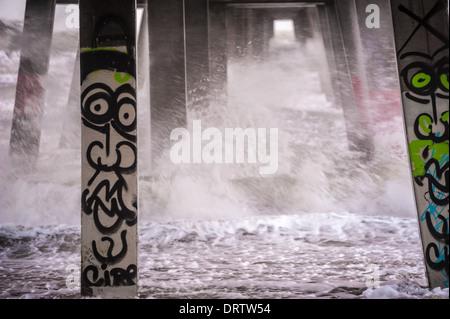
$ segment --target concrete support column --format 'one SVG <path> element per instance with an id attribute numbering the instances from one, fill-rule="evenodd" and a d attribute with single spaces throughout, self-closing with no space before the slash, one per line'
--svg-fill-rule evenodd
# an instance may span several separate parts
<path id="1" fill-rule="evenodd" d="M 210 97 L 211 107 L 218 108 L 225 106 L 227 102 L 227 80 L 228 48 L 227 44 L 229 40 L 226 23 L 227 19 L 227 13 L 226 6 L 221 3 L 210 3 L 209 10 L 209 32 L 208 36 L 209 48 L 209 65 L 210 81 L 209 85 L 210 91 Z"/>
<path id="2" fill-rule="evenodd" d="M 395 59 L 395 53 L 392 47 L 393 38 L 392 19 L 389 0 L 380 0 L 375 3 L 371 0 L 355 0 L 356 15 L 360 37 L 358 41 L 362 49 L 363 53 L 360 58 L 365 74 L 368 92 L 366 94 L 369 103 L 370 113 L 374 127 L 379 123 L 384 123 L 391 118 L 397 116 L 401 116 L 401 104 L 398 92 L 398 83 Z"/>
<path id="3" fill-rule="evenodd" d="M 359 131 L 360 139 L 354 149 L 364 151 L 369 159 L 373 150 L 373 131 L 367 80 L 363 59 L 363 50 L 361 44 L 361 37 L 357 19 L 357 13 L 355 4 L 355 0 L 345 1 L 335 0 L 335 7 L 337 12 L 339 24 L 345 49 L 345 53 L 347 57 L 350 77 L 356 106 L 357 122 L 353 124 L 357 126 Z"/>
<path id="4" fill-rule="evenodd" d="M 137 182 L 137 157 L 136 60 L 136 0 L 106 0 L 100 1 L 80 0 L 80 67 L 81 95 L 80 99 L 82 124 L 81 132 L 82 174 L 81 261 L 81 295 L 108 297 L 134 297 L 137 293 L 137 215 L 138 205 Z"/>
<path id="5" fill-rule="evenodd" d="M 17 82 L 15 103 L 11 130 L 10 145 L 10 155 L 17 158 L 20 162 L 26 166 L 33 166 L 39 154 L 40 139 L 41 133 L 41 121 L 44 109 L 45 99 L 45 89 L 43 82 L 48 70 L 53 29 L 55 8 L 56 0 L 27 0 L 26 5 L 23 31 L 21 42 L 21 55 Z"/>
<path id="6" fill-rule="evenodd" d="M 267 51 L 269 50 L 270 42 L 274 35 L 274 19 L 271 15 L 267 14 L 265 14 L 263 20 L 263 29 L 265 46 L 265 50 Z"/>
<path id="7" fill-rule="evenodd" d="M 333 49 L 333 41 L 337 41 L 332 38 L 332 33 L 330 27 L 330 23 L 326 7 L 323 5 L 318 5 L 317 10 L 319 25 L 321 33 L 327 61 L 328 71 L 329 69 L 328 75 L 330 79 L 331 90 L 327 96 L 332 102 L 334 104 L 342 107 L 343 103 L 341 98 L 342 98 L 340 90 L 341 87 L 338 81 L 339 81 L 338 69 L 337 69 L 335 53 Z"/>
<path id="8" fill-rule="evenodd" d="M 365 147 L 368 147 L 367 134 L 365 133 L 360 120 L 352 84 L 352 79 L 348 52 L 349 48 L 344 45 L 343 34 L 339 20 L 336 9 L 333 3 L 325 4 L 325 12 L 321 12 L 321 19 L 327 17 L 330 33 L 332 50 L 334 57 L 334 64 L 336 68 L 336 74 L 334 83 L 336 95 L 341 104 L 343 110 L 346 126 L 347 136 L 350 150 L 364 150 Z M 329 41 L 325 41 L 326 46 Z M 324 21 L 320 22 L 325 25 Z"/>
<path id="9" fill-rule="evenodd" d="M 269 44 L 265 37 L 264 28 L 264 21 L 267 15 L 266 10 L 262 9 L 254 9 L 249 12 L 249 30 L 250 34 L 249 43 L 250 51 L 249 53 L 252 59 L 258 61 L 264 58 L 265 51 Z"/>
<path id="10" fill-rule="evenodd" d="M 449 63 L 448 2 L 444 0 L 391 0 L 392 17 L 393 21 L 398 70 L 399 74 L 407 141 L 411 165 L 414 189 L 427 276 L 430 288 L 441 287 L 449 287 L 449 137 Z"/>
<path id="11" fill-rule="evenodd" d="M 68 99 L 66 105 L 66 113 L 70 119 L 65 121 L 63 130 L 60 138 L 59 143 L 60 148 L 67 148 L 65 147 L 75 148 L 79 147 L 80 143 L 80 119 L 79 115 L 80 95 L 80 53 L 78 48 L 75 58 L 71 83 Z"/>
<path id="12" fill-rule="evenodd" d="M 233 47 L 231 52 L 233 52 L 233 57 L 240 58 L 247 56 L 248 34 L 248 13 L 249 9 L 234 7 L 230 8 L 232 15 L 232 22 L 229 26 L 233 26 L 230 30 L 233 34 L 233 44 L 232 42 Z"/>
<path id="13" fill-rule="evenodd" d="M 294 20 L 294 23 L 295 33 L 297 41 L 303 45 L 306 43 L 307 39 L 309 39 L 313 37 L 313 28 L 310 13 L 310 8 L 301 8 L 303 9 L 299 9 Z"/>
<path id="14" fill-rule="evenodd" d="M 184 14 L 184 0 L 148 0 L 148 18 L 150 58 L 150 96 L 151 118 L 151 143 L 152 161 L 154 165 L 163 151 L 171 145 L 170 136 L 171 131 L 177 127 L 186 127 L 187 123 L 186 105 L 187 101 L 186 78 L 185 49 Z"/>
<path id="15" fill-rule="evenodd" d="M 187 102 L 187 109 L 194 112 L 195 116 L 200 116 L 208 109 L 209 103 L 209 42 L 208 17 L 209 13 L 208 0 L 185 0 L 185 30 L 186 70 Z"/>
<path id="16" fill-rule="evenodd" d="M 328 57 L 326 50 L 326 45 L 329 45 L 330 32 L 328 26 L 328 21 L 326 27 L 322 27 L 318 6 L 314 6 L 305 8 L 300 12 L 304 12 L 302 16 L 306 24 L 305 26 L 306 32 L 303 36 L 305 41 L 308 39 L 312 40 L 317 48 L 317 52 L 311 57 L 318 66 L 318 71 L 322 90 L 329 101 L 335 101 L 330 64 L 330 57 Z M 326 36 L 329 39 L 325 40 Z M 331 52 L 331 58 L 333 55 Z"/>

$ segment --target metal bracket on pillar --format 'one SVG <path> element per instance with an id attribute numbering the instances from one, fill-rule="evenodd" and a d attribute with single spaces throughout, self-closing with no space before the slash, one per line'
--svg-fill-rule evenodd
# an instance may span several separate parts
<path id="1" fill-rule="evenodd" d="M 43 81 L 48 71 L 51 43 L 52 39 L 55 5 L 56 0 L 28 0 L 26 3 L 24 25 L 21 42 L 21 55 L 17 83 L 15 103 L 11 130 L 10 145 L 10 155 L 16 158 L 26 166 L 33 166 L 39 154 L 40 139 L 41 133 L 41 119 L 44 111 L 45 97 L 45 88 L 43 85 Z"/>
<path id="2" fill-rule="evenodd" d="M 448 0 L 391 0 L 391 4 L 397 60 L 403 106 L 406 134 L 409 152 L 415 196 L 427 276 L 430 288 L 441 287 L 449 287 L 449 121 L 449 65 Z"/>
<path id="3" fill-rule="evenodd" d="M 102 1 L 80 0 L 80 43 L 81 111 L 82 125 L 81 132 L 82 144 L 81 149 L 82 157 L 81 278 L 81 295 L 108 297 L 134 297 L 137 293 L 137 206 L 137 175 L 136 46 L 136 0 L 116 0 Z"/>

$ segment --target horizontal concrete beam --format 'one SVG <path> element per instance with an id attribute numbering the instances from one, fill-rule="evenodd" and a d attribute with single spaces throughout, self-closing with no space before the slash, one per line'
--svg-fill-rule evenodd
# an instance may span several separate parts
<path id="1" fill-rule="evenodd" d="M 235 4 L 240 5 L 238 4 L 246 5 L 250 4 L 255 5 L 264 5 L 274 7 L 272 6 L 288 5 L 290 6 L 295 5 L 316 4 L 332 3 L 335 0 L 304 0 L 300 1 L 296 0 L 237 0 L 239 1 L 233 0 L 210 0 L 209 3 L 222 3 Z M 79 0 L 57 0 L 57 4 L 78 4 Z M 144 4 L 147 2 L 146 0 L 137 0 L 137 5 Z"/>
<path id="2" fill-rule="evenodd" d="M 77 0 L 57 0 L 56 3 L 57 4 L 77 4 L 80 2 Z M 146 0 L 136 0 L 138 5 L 141 4 L 145 4 L 146 2 Z"/>
<path id="3" fill-rule="evenodd" d="M 228 3 L 224 3 L 228 6 L 233 7 L 238 7 L 256 9 L 262 8 L 279 9 L 277 8 L 284 9 L 301 8 L 310 7 L 314 7 L 317 5 L 322 5 L 326 3 L 324 2 L 304 2 L 280 3 L 266 2 L 268 3 L 242 2 L 237 3 L 235 2 L 232 2 Z"/>
<path id="4" fill-rule="evenodd" d="M 263 6 L 270 7 L 283 6 L 287 6 L 291 7 L 294 6 L 315 5 L 333 3 L 335 0 L 300 0 L 302 1 L 294 0 L 210 0 L 210 3 L 222 3 L 230 5 L 242 5 Z"/>

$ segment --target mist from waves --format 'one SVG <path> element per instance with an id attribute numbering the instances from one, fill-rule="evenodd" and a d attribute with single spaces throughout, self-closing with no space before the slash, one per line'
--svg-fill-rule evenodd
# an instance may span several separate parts
<path id="1" fill-rule="evenodd" d="M 150 146 L 148 83 L 140 84 L 138 114 L 139 171 L 140 183 L 139 195 L 141 220 L 160 218 L 202 218 L 239 217 L 256 214 L 296 214 L 337 211 L 395 216 L 414 216 L 414 204 L 408 166 L 401 113 L 377 123 L 374 130 L 375 152 L 372 161 L 365 161 L 363 152 L 349 150 L 343 111 L 329 100 L 324 93 L 323 83 L 325 54 L 320 39 L 312 39 L 304 45 L 296 43 L 274 43 L 269 50 L 268 59 L 256 61 L 250 58 L 229 60 L 228 73 L 228 101 L 226 105 L 213 105 L 207 112 L 194 110 L 189 114 L 189 119 L 202 119 L 202 129 L 212 126 L 222 129 L 226 128 L 279 128 L 278 170 L 275 174 L 263 176 L 258 173 L 259 164 L 172 164 L 168 154 L 171 145 L 167 145 L 167 152 L 161 155 L 157 167 L 150 167 Z M 0 173 L 1 187 L 0 203 L 2 223 L 36 224 L 58 224 L 79 225 L 80 188 L 79 115 L 75 107 L 67 107 L 75 61 L 74 42 L 70 45 L 55 45 L 51 57 L 49 75 L 46 80 L 47 94 L 45 113 L 42 122 L 41 153 L 34 171 L 23 173 L 8 156 L 9 133 L 14 101 L 13 86 L 1 102 L 2 127 L 1 152 L 2 169 Z M 12 69 L 18 65 L 18 55 L 12 54 L 4 64 L 10 63 Z M 64 145 L 61 140 L 70 140 Z"/>

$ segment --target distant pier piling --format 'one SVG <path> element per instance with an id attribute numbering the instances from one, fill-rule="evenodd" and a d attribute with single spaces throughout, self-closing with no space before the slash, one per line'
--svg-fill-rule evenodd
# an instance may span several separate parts
<path id="1" fill-rule="evenodd" d="M 371 120 L 368 112 L 365 87 L 365 76 L 364 71 L 361 67 L 361 53 L 360 48 L 357 44 L 359 40 L 359 33 L 354 30 L 357 26 L 355 18 L 351 16 L 355 14 L 353 1 L 344 1 L 336 0 L 328 2 L 323 5 L 318 5 L 318 13 L 323 34 L 324 45 L 328 55 L 333 57 L 331 60 L 328 56 L 328 64 L 331 69 L 330 77 L 335 94 L 335 100 L 342 108 L 346 125 L 347 137 L 349 144 L 349 149 L 356 151 L 361 151 L 367 159 L 371 158 L 373 151 L 373 133 L 369 124 Z"/>
<path id="2" fill-rule="evenodd" d="M 170 133 L 173 128 L 187 126 L 187 95 L 185 49 L 184 14 L 185 10 L 184 1 L 178 0 L 148 0 L 148 21 L 150 68 L 150 96 L 151 118 L 151 142 L 152 164 L 156 164 L 159 158 L 165 149 L 170 143 Z"/>
<path id="3" fill-rule="evenodd" d="M 37 159 L 39 153 L 41 130 L 41 123 L 45 102 L 45 86 L 44 81 L 48 71 L 53 30 L 54 17 L 56 0 L 27 0 L 26 5 L 23 31 L 20 44 L 21 52 L 16 91 L 16 95 L 13 116 L 10 141 L 10 155 L 26 166 L 33 166 Z"/>
<path id="4" fill-rule="evenodd" d="M 448 0 L 390 0 L 393 20 L 396 50 L 406 132 L 415 196 L 427 276 L 430 288 L 441 287 L 449 287 L 449 148 L 449 67 Z"/>
<path id="5" fill-rule="evenodd" d="M 106 0 L 100 1 L 80 0 L 80 40 L 81 110 L 82 161 L 81 266 L 81 295 L 108 297 L 134 297 L 137 293 L 137 220 L 138 216 L 137 171 L 136 46 L 136 0 Z"/>

